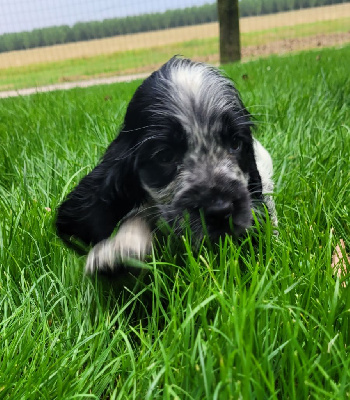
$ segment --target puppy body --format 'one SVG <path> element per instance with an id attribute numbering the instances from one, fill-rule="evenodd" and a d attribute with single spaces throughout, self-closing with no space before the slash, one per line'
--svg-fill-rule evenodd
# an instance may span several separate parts
<path id="1" fill-rule="evenodd" d="M 252 209 L 258 214 L 265 203 L 273 223 L 278 224 L 273 200 L 272 161 L 268 152 L 258 141 L 252 138 L 249 115 L 232 83 L 215 69 L 203 64 L 180 58 L 174 58 L 145 80 L 135 93 L 127 109 L 123 128 L 116 139 L 112 142 L 98 166 L 80 182 L 59 208 L 56 223 L 59 235 L 68 242 L 72 236 L 96 246 L 90 251 L 85 270 L 90 273 L 106 267 L 113 268 L 130 257 L 142 259 L 151 250 L 153 223 L 161 217 L 176 230 L 180 232 L 185 212 L 193 234 L 200 239 L 203 235 L 203 217 L 206 225 L 206 232 L 213 240 L 227 233 L 238 236 L 244 233 L 252 224 Z M 123 221 L 116 235 L 109 238 L 119 221 Z"/>

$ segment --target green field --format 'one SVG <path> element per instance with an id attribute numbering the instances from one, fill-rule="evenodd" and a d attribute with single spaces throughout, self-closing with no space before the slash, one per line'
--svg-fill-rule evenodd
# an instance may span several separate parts
<path id="1" fill-rule="evenodd" d="M 183 54 L 191 58 L 218 61 L 218 37 L 187 41 L 163 46 L 155 46 L 151 48 L 120 52 L 112 54 L 102 54 L 91 57 L 75 58 L 73 53 L 69 59 L 56 62 L 43 62 L 20 67 L 0 68 L 0 90 L 8 90 L 39 86 L 70 81 L 76 81 L 114 75 L 121 75 L 145 71 L 150 71 L 164 62 L 175 54 Z M 255 32 L 243 33 L 241 36 L 242 46 L 260 46 L 285 39 L 305 38 L 306 43 L 308 38 L 320 33 L 324 35 L 341 32 L 349 32 L 350 18 L 343 18 L 338 20 L 304 24 L 297 25 L 293 27 L 284 27 Z M 25 51 L 19 56 L 26 57 Z M 60 51 L 53 46 L 52 51 Z M 93 40 L 90 46 L 94 46 Z"/>
<path id="2" fill-rule="evenodd" d="M 84 257 L 79 257 L 65 247 L 55 235 L 53 224 L 56 206 L 84 174 L 92 168 L 121 124 L 126 106 L 139 82 L 119 84 L 0 100 L 0 395 L 2 399 L 243 399 L 342 399 L 350 396 L 350 275 L 337 280 L 331 267 L 332 252 L 341 238 L 350 250 L 349 210 L 350 206 L 350 83 L 349 68 L 350 46 L 335 50 L 327 49 L 281 57 L 273 57 L 225 67 L 234 80 L 244 100 L 257 122 L 256 135 L 270 151 L 275 162 L 276 201 L 280 224 L 278 237 L 271 235 L 271 226 L 261 227 L 253 247 L 250 237 L 240 244 L 228 240 L 220 245 L 204 245 L 197 254 L 191 251 L 189 234 L 172 247 L 160 244 L 147 265 L 148 274 L 141 278 L 110 281 L 85 277 L 83 273 Z"/>

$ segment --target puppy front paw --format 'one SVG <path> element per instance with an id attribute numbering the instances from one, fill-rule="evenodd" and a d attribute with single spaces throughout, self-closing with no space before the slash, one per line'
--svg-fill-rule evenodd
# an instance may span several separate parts
<path id="1" fill-rule="evenodd" d="M 87 259 L 85 267 L 85 274 L 92 274 L 96 271 L 109 269 L 111 270 L 115 270 L 120 266 L 127 264 L 128 260 L 133 259 L 143 261 L 150 252 L 152 247 L 152 235 L 148 225 L 142 218 L 134 218 L 123 223 L 114 237 L 102 241 L 94 246 L 89 253 Z"/>

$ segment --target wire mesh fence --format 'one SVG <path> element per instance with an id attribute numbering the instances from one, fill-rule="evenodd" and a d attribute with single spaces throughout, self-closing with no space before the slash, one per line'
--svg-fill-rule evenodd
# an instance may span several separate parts
<path id="1" fill-rule="evenodd" d="M 0 90 L 16 89 L 22 87 L 128 75 L 151 71 L 176 54 L 216 64 L 219 60 L 217 9 L 215 2 L 208 3 L 204 0 L 154 0 L 145 2 L 138 0 L 123 2 L 112 0 L 89 1 L 73 0 L 62 0 L 58 2 L 35 0 L 30 2 L 21 0 L 3 0 L 0 4 Z M 246 59 L 319 47 L 340 45 L 350 42 L 350 3 L 321 0 L 240 0 L 240 22 L 242 57 Z"/>

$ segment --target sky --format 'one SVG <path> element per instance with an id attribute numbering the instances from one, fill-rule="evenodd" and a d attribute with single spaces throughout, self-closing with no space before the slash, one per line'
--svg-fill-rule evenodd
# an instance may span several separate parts
<path id="1" fill-rule="evenodd" d="M 83 21 L 102 20 L 108 18 L 113 18 L 146 13 L 158 12 L 162 12 L 168 9 L 184 8 L 213 2 L 213 0 L 0 0 L 0 34 L 14 32 L 29 31 L 36 28 L 40 28 L 57 25 L 72 25 L 76 22 Z"/>

